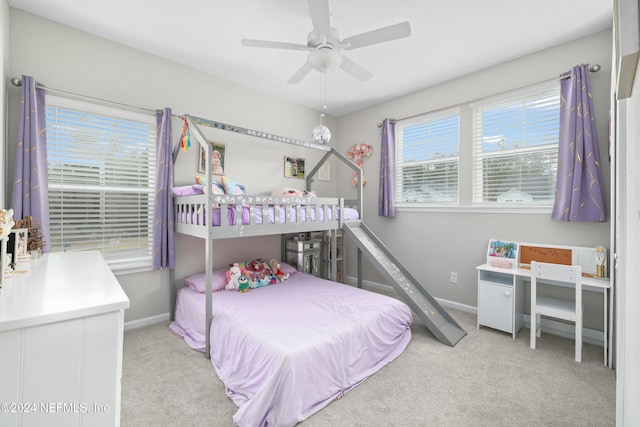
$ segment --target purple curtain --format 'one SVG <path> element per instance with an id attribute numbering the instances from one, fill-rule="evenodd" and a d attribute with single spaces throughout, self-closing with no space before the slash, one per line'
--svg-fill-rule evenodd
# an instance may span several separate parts
<path id="1" fill-rule="evenodd" d="M 606 210 L 598 141 L 588 65 L 581 65 L 572 68 L 571 77 L 561 80 L 561 95 L 560 128 L 556 196 L 551 219 L 558 221 L 569 221 L 602 222 L 607 221 Z"/>
<path id="2" fill-rule="evenodd" d="M 382 126 L 381 154 L 380 163 L 379 198 L 379 207 L 378 212 L 379 216 L 395 217 L 395 123 L 389 119 L 384 119 Z"/>
<path id="3" fill-rule="evenodd" d="M 39 224 L 39 231 L 43 238 L 44 246 L 42 252 L 49 252 L 49 248 L 46 243 L 50 241 L 49 204 L 48 197 L 48 180 L 46 134 L 45 99 L 44 89 L 36 87 L 37 83 L 34 78 L 22 75 L 22 95 L 18 143 L 15 164 L 11 207 L 14 211 L 14 219 L 22 219 L 26 216 L 32 216 L 34 223 Z"/>
<path id="4" fill-rule="evenodd" d="M 172 199 L 170 193 L 173 182 L 173 168 L 171 142 L 172 131 L 171 126 L 171 108 L 166 108 L 157 112 L 157 156 L 156 183 L 153 219 L 153 269 L 173 268 L 175 264 L 174 235 L 174 216 Z"/>

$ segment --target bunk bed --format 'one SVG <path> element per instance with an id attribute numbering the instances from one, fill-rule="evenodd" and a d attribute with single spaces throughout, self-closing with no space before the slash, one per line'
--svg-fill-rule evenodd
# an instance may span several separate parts
<path id="1" fill-rule="evenodd" d="M 213 194 L 211 165 L 208 161 L 202 194 L 174 196 L 175 232 L 205 239 L 205 272 L 188 277 L 188 285 L 176 292 L 174 272 L 171 272 L 171 294 L 173 322 L 169 327 L 194 349 L 204 352 L 211 361 L 229 396 L 239 408 L 233 421 L 240 426 L 293 426 L 343 395 L 401 354 L 410 341 L 412 317 L 409 307 L 397 299 L 306 274 L 282 263 L 289 277 L 281 282 L 241 292 L 225 289 L 228 268 L 213 270 L 214 241 L 218 239 L 342 229 L 344 221 L 360 218 L 362 211 L 362 184 L 358 189 L 358 199 L 349 203 L 340 198 L 288 197 Z M 211 148 L 198 126 L 210 126 L 283 142 L 300 144 L 326 152 L 316 167 L 307 174 L 307 190 L 319 168 L 330 155 L 335 155 L 360 175 L 360 169 L 331 147 L 305 143 L 197 118 L 186 116 L 191 135 L 204 148 L 207 158 L 211 157 Z M 334 232 L 332 250 L 337 247 Z M 349 208 L 344 204 L 354 204 L 356 208 Z M 331 269 L 335 280 L 335 263 Z"/>

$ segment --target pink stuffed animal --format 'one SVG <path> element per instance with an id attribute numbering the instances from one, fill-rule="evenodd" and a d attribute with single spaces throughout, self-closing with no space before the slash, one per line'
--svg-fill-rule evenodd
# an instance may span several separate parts
<path id="1" fill-rule="evenodd" d="M 272 191 L 271 195 L 274 197 L 301 197 L 305 196 L 304 192 L 300 190 L 294 188 L 288 187 L 283 187 Z"/>

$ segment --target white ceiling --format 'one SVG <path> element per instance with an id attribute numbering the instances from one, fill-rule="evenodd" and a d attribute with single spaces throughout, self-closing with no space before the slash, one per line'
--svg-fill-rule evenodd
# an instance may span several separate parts
<path id="1" fill-rule="evenodd" d="M 362 83 L 340 69 L 326 74 L 327 113 L 336 117 L 497 64 L 606 29 L 611 27 L 613 0 L 405 0 L 329 0 L 331 24 L 347 37 L 408 20 L 412 29 L 411 37 L 343 52 L 374 76 Z M 11 6 L 127 46 L 138 49 L 319 111 L 322 110 L 322 74 L 314 70 L 299 84 L 287 84 L 287 80 L 306 62 L 307 52 L 241 46 L 240 39 L 247 38 L 306 44 L 306 38 L 312 27 L 306 0 L 10 0 Z"/>

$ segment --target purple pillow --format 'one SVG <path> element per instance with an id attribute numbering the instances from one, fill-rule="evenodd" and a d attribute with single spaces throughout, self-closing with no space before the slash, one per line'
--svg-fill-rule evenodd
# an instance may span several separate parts
<path id="1" fill-rule="evenodd" d="M 198 273 L 184 278 L 184 283 L 188 286 L 193 290 L 199 293 L 206 293 L 206 273 Z M 225 274 L 227 269 L 223 268 L 223 269 L 214 270 L 212 278 L 212 291 L 214 292 L 219 291 L 224 289 L 226 285 L 226 279 Z"/>
<path id="2" fill-rule="evenodd" d="M 294 267 L 286 263 L 282 262 L 280 264 L 280 271 L 281 271 L 286 274 L 294 274 L 298 272 L 298 270 Z"/>
<path id="3" fill-rule="evenodd" d="M 173 194 L 177 196 L 183 196 L 196 195 L 203 194 L 203 191 L 201 186 L 195 185 L 187 185 L 185 186 L 173 187 L 172 190 Z"/>

